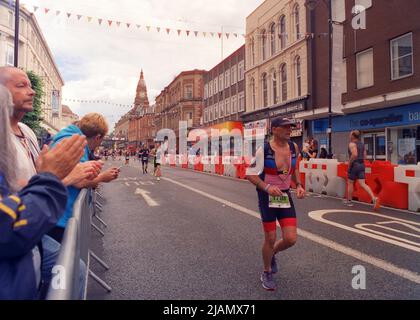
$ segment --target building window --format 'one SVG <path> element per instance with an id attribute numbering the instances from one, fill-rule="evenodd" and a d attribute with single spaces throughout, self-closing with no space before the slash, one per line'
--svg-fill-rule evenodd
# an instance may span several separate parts
<path id="1" fill-rule="evenodd" d="M 219 78 L 219 91 L 222 91 L 224 87 L 224 82 L 223 75 L 220 75 Z"/>
<path id="2" fill-rule="evenodd" d="M 251 58 L 250 56 L 251 64 L 254 65 L 255 65 L 255 43 L 254 38 L 251 38 L 250 47 L 250 54 Z"/>
<path id="3" fill-rule="evenodd" d="M 219 104 L 219 118 L 223 118 L 225 115 L 224 104 L 225 103 L 221 102 Z"/>
<path id="4" fill-rule="evenodd" d="M 231 100 L 232 104 L 232 113 L 236 113 L 238 112 L 238 108 L 237 101 L 238 103 L 237 98 L 237 96 L 235 96 L 237 95 L 233 96 Z"/>
<path id="5" fill-rule="evenodd" d="M 359 53 L 356 56 L 357 79 L 357 88 L 359 89 L 371 86 L 374 84 L 373 65 L 373 50 L 369 48 L 369 50 Z"/>
<path id="6" fill-rule="evenodd" d="M 9 66 L 14 66 L 14 46 L 9 44 L 7 45 L 6 60 L 6 65 Z"/>
<path id="7" fill-rule="evenodd" d="M 279 23 L 279 32 L 280 44 L 280 48 L 281 50 L 285 49 L 286 45 L 286 36 L 287 38 L 286 29 L 286 19 L 284 15 L 282 16 L 281 17 Z"/>
<path id="8" fill-rule="evenodd" d="M 273 56 L 276 52 L 275 32 L 275 23 L 272 23 L 270 27 L 270 42 L 271 56 Z"/>
<path id="9" fill-rule="evenodd" d="M 225 115 L 227 116 L 231 114 L 231 111 L 230 98 L 227 98 L 225 101 L 225 113 L 226 111 Z"/>
<path id="10" fill-rule="evenodd" d="M 250 82 L 251 92 L 251 110 L 256 110 L 256 93 L 255 80 L 253 77 Z"/>
<path id="11" fill-rule="evenodd" d="M 237 65 L 236 65 L 231 68 L 231 84 L 233 85 L 237 83 Z"/>
<path id="12" fill-rule="evenodd" d="M 301 88 L 301 61 L 299 56 L 297 56 L 295 60 L 295 64 L 296 80 L 296 89 L 297 97 L 300 97 L 302 93 Z"/>
<path id="13" fill-rule="evenodd" d="M 24 34 L 23 35 L 25 34 L 25 30 L 26 26 L 25 21 L 23 18 L 21 18 L 20 23 L 20 34 Z"/>
<path id="14" fill-rule="evenodd" d="M 8 14 L 8 22 L 9 28 L 13 29 L 14 27 L 14 15 L 12 11 L 9 11 Z"/>
<path id="15" fill-rule="evenodd" d="M 282 100 L 283 102 L 287 100 L 287 71 L 286 64 L 284 64 L 280 67 L 281 85 L 281 92 Z"/>
<path id="16" fill-rule="evenodd" d="M 277 104 L 278 100 L 277 89 L 277 75 L 275 71 L 273 69 L 272 76 L 272 91 L 273 97 L 272 95 L 273 100 L 273 104 Z"/>
<path id="17" fill-rule="evenodd" d="M 265 61 L 267 57 L 267 37 L 266 30 L 263 30 L 261 33 L 261 38 L 262 56 L 262 60 Z"/>
<path id="18" fill-rule="evenodd" d="M 192 99 L 193 97 L 193 86 L 191 85 L 186 85 L 184 88 L 184 99 Z"/>
<path id="19" fill-rule="evenodd" d="M 239 75 L 238 78 L 239 76 L 238 80 L 240 81 L 244 80 L 244 62 L 242 59 L 241 63 L 240 61 L 238 67 L 239 71 Z"/>
<path id="20" fill-rule="evenodd" d="M 207 99 L 209 97 L 208 92 L 208 84 L 205 84 L 204 91 L 204 99 Z"/>
<path id="21" fill-rule="evenodd" d="M 225 72 L 225 88 L 229 88 L 231 84 L 230 79 L 230 70 L 229 70 Z"/>
<path id="22" fill-rule="evenodd" d="M 219 91 L 218 83 L 218 79 L 216 79 L 218 78 L 214 79 L 214 94 L 217 94 Z"/>
<path id="23" fill-rule="evenodd" d="M 268 90 L 267 75 L 265 72 L 262 76 L 262 87 L 263 103 L 263 107 L 267 107 L 268 105 Z"/>
<path id="24" fill-rule="evenodd" d="M 241 112 L 245 111 L 245 96 L 244 92 L 240 92 L 239 95 L 239 112 Z"/>
<path id="25" fill-rule="evenodd" d="M 299 7 L 297 4 L 294 8 L 293 12 L 294 22 L 296 38 L 296 40 L 299 40 L 300 38 L 300 26 L 299 19 L 300 21 Z"/>
<path id="26" fill-rule="evenodd" d="M 391 40 L 391 60 L 392 80 L 403 78 L 409 76 L 413 74 L 413 44 L 412 33 L 409 33 L 393 40 Z"/>

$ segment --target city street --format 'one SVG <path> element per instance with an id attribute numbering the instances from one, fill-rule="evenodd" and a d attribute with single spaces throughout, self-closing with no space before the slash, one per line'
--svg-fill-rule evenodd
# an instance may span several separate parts
<path id="1" fill-rule="evenodd" d="M 420 216 L 412 213 L 386 209 L 374 214 L 370 205 L 356 204 L 351 208 L 345 207 L 339 199 L 310 195 L 304 200 L 295 200 L 298 218 L 298 240 L 295 246 L 278 255 L 279 273 L 275 275 L 278 287 L 275 292 L 267 292 L 261 287 L 260 276 L 262 269 L 261 249 L 263 241 L 263 231 L 259 216 L 255 189 L 249 182 L 176 168 L 164 167 L 162 181 L 157 181 L 151 174 L 143 175 L 138 161 L 131 158 L 129 167 L 123 166 L 118 180 L 102 186 L 102 192 L 106 200 L 101 216 L 108 225 L 103 238 L 92 229 L 92 250 L 109 264 L 111 270 L 105 271 L 95 261 L 91 262 L 92 269 L 112 287 L 112 293 L 106 293 L 93 279 L 89 279 L 88 299 L 127 299 L 153 300 L 158 299 L 189 300 L 216 299 L 228 300 L 343 299 L 420 299 Z M 366 289 L 354 289 L 352 285 L 357 274 L 352 272 L 355 266 L 363 266 L 366 271 Z M 122 161 L 108 161 L 105 166 L 122 166 Z M 150 162 L 149 173 L 153 170 Z"/>

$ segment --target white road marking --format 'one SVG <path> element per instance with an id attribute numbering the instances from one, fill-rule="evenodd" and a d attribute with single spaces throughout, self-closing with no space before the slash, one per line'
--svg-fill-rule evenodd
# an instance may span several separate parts
<path id="1" fill-rule="evenodd" d="M 151 193 L 147 191 L 139 188 L 137 188 L 135 192 L 136 196 L 138 194 L 142 195 L 142 196 L 146 202 L 150 207 L 155 207 L 160 205 L 148 195 Z"/>
<path id="2" fill-rule="evenodd" d="M 366 254 L 362 252 L 340 244 L 317 235 L 298 228 L 298 234 L 302 237 L 339 252 L 384 270 L 415 283 L 420 284 L 420 275 L 412 271 L 398 267 L 393 264 Z M 257 212 L 246 208 L 226 200 L 194 188 L 187 186 L 169 178 L 162 177 L 162 179 L 177 185 L 191 191 L 213 200 L 239 211 L 260 219 L 260 214 Z"/>
<path id="3" fill-rule="evenodd" d="M 413 243 L 409 244 L 408 240 L 390 235 L 371 230 L 367 231 L 363 224 L 359 225 L 358 224 L 359 228 L 350 227 L 336 222 L 325 219 L 323 216 L 328 213 L 340 213 L 349 212 L 347 213 L 370 215 L 379 217 L 411 225 L 415 225 L 420 226 L 420 223 L 415 222 L 413 221 L 396 218 L 372 212 L 359 211 L 355 210 L 350 210 L 341 209 L 337 210 L 323 210 L 313 211 L 308 214 L 311 218 L 317 221 L 327 224 L 349 231 L 369 237 L 378 240 L 389 243 L 393 245 L 417 252 L 420 252 L 420 243 Z"/>
<path id="4" fill-rule="evenodd" d="M 125 185 L 128 187 L 131 185 L 127 182 L 125 182 Z"/>
<path id="5" fill-rule="evenodd" d="M 134 183 L 138 186 L 141 185 L 137 182 Z"/>

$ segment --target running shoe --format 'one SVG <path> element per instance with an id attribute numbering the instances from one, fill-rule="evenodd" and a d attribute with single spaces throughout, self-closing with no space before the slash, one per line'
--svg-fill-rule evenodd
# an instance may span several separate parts
<path id="1" fill-rule="evenodd" d="M 273 278 L 273 273 L 271 272 L 266 272 L 264 271 L 261 276 L 261 280 L 263 288 L 269 291 L 273 291 L 276 290 L 276 284 Z"/>
<path id="2" fill-rule="evenodd" d="M 157 177 L 157 181 L 160 181 L 160 177 Z"/>
<path id="3" fill-rule="evenodd" d="M 379 211 L 380 210 L 381 202 L 380 198 L 379 197 L 375 197 L 373 200 L 373 207 L 375 211 Z"/>
<path id="4" fill-rule="evenodd" d="M 353 205 L 353 201 L 346 200 L 342 203 L 345 203 L 343 204 L 349 207 L 353 207 L 354 203 Z"/>

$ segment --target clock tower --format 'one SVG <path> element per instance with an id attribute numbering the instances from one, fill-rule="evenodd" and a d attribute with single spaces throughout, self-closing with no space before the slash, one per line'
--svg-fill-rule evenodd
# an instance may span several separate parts
<path id="1" fill-rule="evenodd" d="M 137 87 L 136 91 L 136 95 L 134 103 L 135 107 L 135 112 L 139 115 L 141 111 L 145 112 L 146 110 L 144 109 L 149 108 L 149 102 L 147 94 L 147 89 L 146 84 L 144 78 L 143 70 L 141 70 L 140 78 Z"/>

